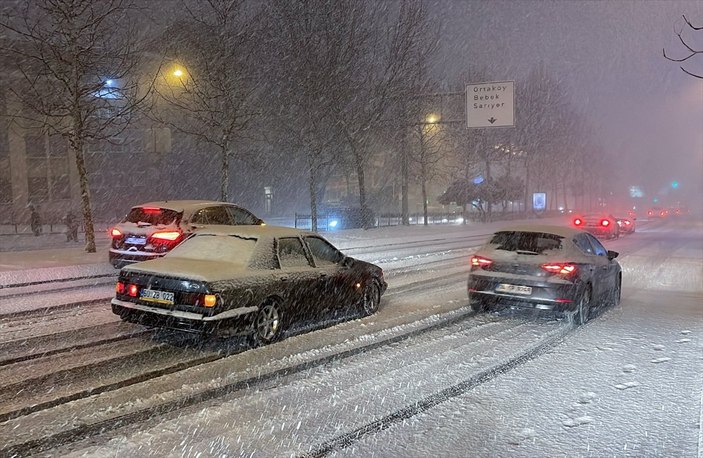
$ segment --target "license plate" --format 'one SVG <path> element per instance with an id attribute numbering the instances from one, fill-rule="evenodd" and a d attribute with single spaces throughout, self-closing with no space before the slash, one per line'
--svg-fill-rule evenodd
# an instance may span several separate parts
<path id="1" fill-rule="evenodd" d="M 527 286 L 507 284 L 499 284 L 494 291 L 499 292 L 516 294 L 527 295 L 531 295 L 532 291 L 532 288 Z"/>
<path id="2" fill-rule="evenodd" d="M 146 241 L 146 237 L 128 237 L 125 239 L 125 243 L 135 245 L 145 245 Z"/>
<path id="3" fill-rule="evenodd" d="M 156 290 L 146 289 L 142 289 L 140 293 L 140 299 L 144 301 L 153 302 L 163 304 L 174 305 L 174 293 Z"/>

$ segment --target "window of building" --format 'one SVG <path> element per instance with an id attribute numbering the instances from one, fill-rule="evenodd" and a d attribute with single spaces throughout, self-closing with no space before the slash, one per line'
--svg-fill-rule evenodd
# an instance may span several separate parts
<path id="1" fill-rule="evenodd" d="M 0 204 L 7 204 L 12 203 L 13 200 L 11 183 L 9 179 L 0 176 Z"/>
<path id="2" fill-rule="evenodd" d="M 35 202 L 33 203 L 42 202 L 48 200 L 49 193 L 48 182 L 46 176 L 42 177 L 31 177 L 31 175 L 28 179 L 28 188 L 29 200 Z"/>
<path id="3" fill-rule="evenodd" d="M 25 136 L 26 157 L 31 158 L 40 158 L 46 157 L 46 142 L 45 135 L 41 133 L 37 134 L 33 133 Z"/>

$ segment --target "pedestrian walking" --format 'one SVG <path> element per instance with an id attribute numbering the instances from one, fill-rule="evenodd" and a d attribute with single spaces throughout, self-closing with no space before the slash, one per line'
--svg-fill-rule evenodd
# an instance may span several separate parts
<path id="1" fill-rule="evenodd" d="M 32 205 L 30 208 L 30 226 L 34 236 L 39 236 L 42 231 L 42 227 L 41 218 L 36 208 Z"/>
<path id="2" fill-rule="evenodd" d="M 67 242 L 73 241 L 78 243 L 78 228 L 79 224 L 77 219 L 73 212 L 69 210 L 67 214 L 66 214 L 64 218 L 64 222 L 66 226 L 66 232 Z"/>

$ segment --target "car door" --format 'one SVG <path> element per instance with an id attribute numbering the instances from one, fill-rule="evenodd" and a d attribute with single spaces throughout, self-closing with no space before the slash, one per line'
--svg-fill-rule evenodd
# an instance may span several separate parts
<path id="1" fill-rule="evenodd" d="M 321 300 L 325 286 L 325 279 L 321 278 L 319 269 L 315 268 L 309 256 L 304 247 L 303 242 L 299 237 L 281 237 L 276 240 L 276 251 L 280 266 L 280 281 L 285 289 L 287 307 L 289 313 L 296 317 L 305 319 L 318 317 L 322 311 Z"/>
<path id="2" fill-rule="evenodd" d="M 345 256 L 329 242 L 321 237 L 317 236 L 305 236 L 304 239 L 313 259 L 315 266 L 320 272 L 320 279 L 323 286 L 322 294 L 323 307 L 330 310 L 343 308 L 355 303 L 358 299 L 358 294 L 355 294 L 354 286 L 359 280 L 351 277 L 351 273 L 347 267 L 343 266 Z"/>
<path id="3" fill-rule="evenodd" d="M 606 299 L 608 294 L 614 287 L 614 280 L 616 268 L 615 261 L 608 259 L 607 250 L 596 237 L 590 234 L 585 234 L 593 248 L 595 267 L 593 287 L 594 297 L 600 301 Z"/>

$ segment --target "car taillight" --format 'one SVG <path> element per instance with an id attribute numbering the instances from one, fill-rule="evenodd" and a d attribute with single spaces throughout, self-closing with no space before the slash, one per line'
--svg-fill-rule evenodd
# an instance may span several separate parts
<path id="1" fill-rule="evenodd" d="M 122 232 L 118 229 L 116 228 L 112 228 L 110 232 L 111 237 L 116 238 L 116 237 L 120 237 L 122 236 Z"/>
<path id="2" fill-rule="evenodd" d="M 573 220 L 573 224 L 576 226 L 581 226 L 583 224 L 583 220 L 579 218 L 577 218 Z"/>
<path id="3" fill-rule="evenodd" d="M 481 256 L 472 256 L 470 260 L 470 262 L 472 269 L 486 267 L 490 266 L 493 262 L 492 260 Z"/>
<path id="4" fill-rule="evenodd" d="M 175 241 L 181 237 L 181 232 L 177 231 L 165 231 L 163 232 L 157 232 L 151 235 L 151 238 L 163 241 Z"/>
<path id="5" fill-rule="evenodd" d="M 157 207 L 142 207 L 142 211 L 146 214 L 160 214 L 162 211 L 162 209 Z"/>
<path id="6" fill-rule="evenodd" d="M 600 222 L 601 226 L 605 227 L 609 226 L 610 222 L 610 221 L 606 219 L 602 219 Z"/>
<path id="7" fill-rule="evenodd" d="M 576 273 L 576 265 L 569 263 L 548 263 L 546 264 L 542 264 L 541 267 L 544 270 L 550 273 L 566 276 Z"/>
<path id="8" fill-rule="evenodd" d="M 119 281 L 116 283 L 116 287 L 115 289 L 117 294 L 124 294 L 126 289 L 126 287 L 124 283 Z"/>
<path id="9" fill-rule="evenodd" d="M 139 289 L 137 285 L 133 284 L 130 284 L 128 287 L 128 295 L 132 297 L 137 297 Z"/>

